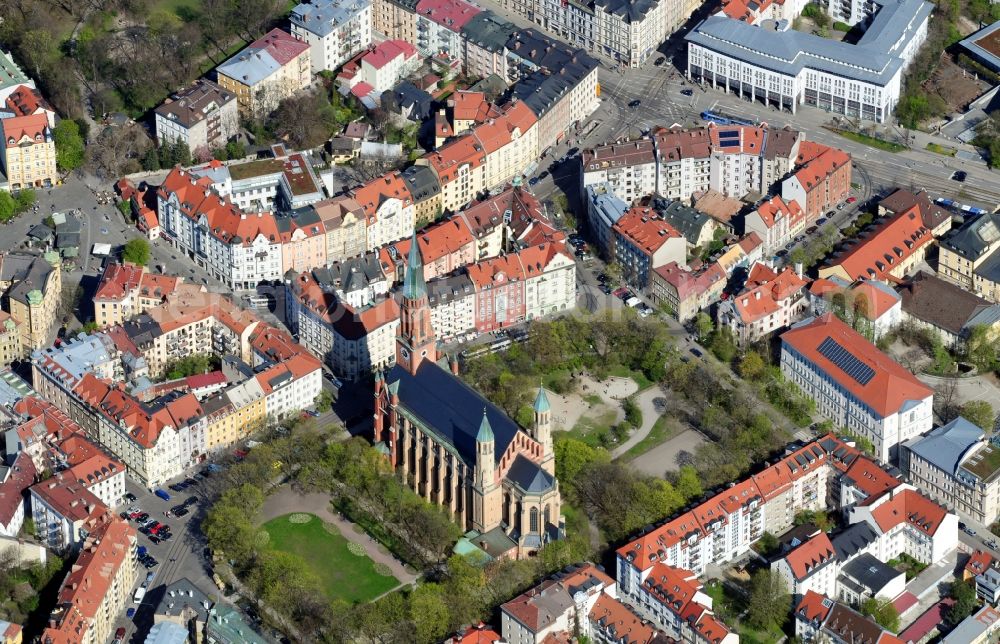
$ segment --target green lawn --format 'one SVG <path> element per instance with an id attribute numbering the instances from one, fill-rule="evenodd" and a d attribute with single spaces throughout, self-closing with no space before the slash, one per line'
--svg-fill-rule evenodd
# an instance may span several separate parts
<path id="1" fill-rule="evenodd" d="M 636 382 L 639 391 L 643 390 L 650 386 L 654 383 L 647 378 L 641 371 L 633 371 L 622 365 L 618 365 L 608 370 L 608 375 L 617 377 L 630 378 Z"/>
<path id="2" fill-rule="evenodd" d="M 953 148 L 945 146 L 931 142 L 926 145 L 926 149 L 932 152 L 945 156 L 954 157 L 957 151 Z"/>
<path id="3" fill-rule="evenodd" d="M 603 446 L 602 438 L 617 421 L 618 415 L 618 410 L 602 404 L 584 413 L 570 431 L 564 433 L 570 437 L 584 442 L 594 447 Z"/>
<path id="4" fill-rule="evenodd" d="M 270 536 L 269 544 L 272 548 L 300 556 L 319 577 L 330 600 L 339 598 L 351 602 L 367 602 L 399 585 L 399 581 L 391 576 L 383 576 L 376 572 L 374 563 L 366 556 L 357 556 L 350 552 L 347 540 L 331 525 L 326 527 L 318 517 L 310 515 L 310 522 L 299 524 L 289 521 L 290 515 L 285 515 L 266 522 L 263 526 Z"/>
<path id="5" fill-rule="evenodd" d="M 870 136 L 862 133 L 852 131 L 833 128 L 828 128 L 847 139 L 885 151 L 895 153 L 903 151 L 908 148 L 904 145 Z"/>
<path id="6" fill-rule="evenodd" d="M 623 456 L 627 459 L 632 459 L 646 452 L 667 440 L 677 434 L 678 426 L 674 420 L 662 415 L 655 422 L 648 435 L 628 450 Z"/>
<path id="7" fill-rule="evenodd" d="M 199 0 L 156 0 L 150 8 L 149 13 L 159 10 L 176 15 L 179 9 L 184 8 L 196 10 L 200 8 L 200 4 Z"/>

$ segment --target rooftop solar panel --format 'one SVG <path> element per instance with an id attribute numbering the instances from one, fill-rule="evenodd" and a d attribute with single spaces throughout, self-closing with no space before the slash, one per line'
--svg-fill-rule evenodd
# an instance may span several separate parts
<path id="1" fill-rule="evenodd" d="M 726 130 L 728 131 L 719 131 L 718 135 L 720 139 L 727 138 L 739 138 L 739 131 L 732 131 Z"/>
<path id="2" fill-rule="evenodd" d="M 720 140 L 719 145 L 721 147 L 736 147 L 740 145 L 740 142 L 737 140 Z"/>
<path id="3" fill-rule="evenodd" d="M 875 371 L 830 337 L 826 337 L 818 348 L 819 353 L 825 357 L 861 385 L 867 385 L 875 375 Z"/>

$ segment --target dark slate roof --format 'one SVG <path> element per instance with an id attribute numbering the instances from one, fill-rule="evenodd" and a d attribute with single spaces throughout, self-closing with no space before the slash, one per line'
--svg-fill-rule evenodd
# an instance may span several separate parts
<path id="1" fill-rule="evenodd" d="M 445 302 L 452 301 L 466 297 L 472 297 L 474 293 L 474 286 L 470 277 L 465 272 L 427 281 L 427 287 L 429 303 L 432 307 Z"/>
<path id="2" fill-rule="evenodd" d="M 649 12 L 656 8 L 658 3 L 654 0 L 596 0 L 596 4 L 601 7 L 608 13 L 622 18 L 626 23 L 641 22 Z"/>
<path id="3" fill-rule="evenodd" d="M 1000 213 L 983 215 L 966 222 L 962 227 L 939 241 L 942 246 L 970 260 L 977 260 L 985 253 L 995 250 L 1000 239 Z"/>
<path id="4" fill-rule="evenodd" d="M 859 522 L 852 525 L 832 538 L 831 542 L 837 554 L 839 560 L 843 561 L 851 558 L 863 549 L 878 539 L 878 535 L 872 527 L 866 522 Z"/>
<path id="5" fill-rule="evenodd" d="M 163 597 L 154 611 L 156 615 L 162 615 L 177 618 L 186 609 L 193 611 L 198 614 L 198 621 L 206 622 L 208 618 L 207 603 L 210 607 L 212 603 L 201 589 L 186 577 L 178 580 L 166 587 L 163 592 Z"/>
<path id="6" fill-rule="evenodd" d="M 868 589 L 877 592 L 902 573 L 896 570 L 869 554 L 865 553 L 851 561 L 842 568 L 842 573 L 852 578 Z"/>
<path id="7" fill-rule="evenodd" d="M 504 49 L 507 42 L 518 29 L 514 24 L 487 10 L 479 13 L 461 28 L 461 34 L 465 39 L 481 48 L 494 53 L 500 52 Z"/>
<path id="8" fill-rule="evenodd" d="M 420 203 L 440 193 L 441 187 L 436 174 L 430 167 L 421 165 L 412 165 L 406 169 L 401 173 L 412 196 L 415 203 Z"/>
<path id="9" fill-rule="evenodd" d="M 1000 307 L 954 284 L 931 274 L 920 272 L 907 283 L 899 287 L 902 303 L 902 310 L 909 315 L 946 331 L 958 337 L 964 337 L 971 327 L 977 323 L 991 325 L 1000 319 Z"/>
<path id="10" fill-rule="evenodd" d="M 517 485 L 527 493 L 542 493 L 552 488 L 555 480 L 553 476 L 541 468 L 538 464 L 519 454 L 515 459 L 508 471 L 506 478 Z"/>
<path id="11" fill-rule="evenodd" d="M 482 420 L 484 407 L 495 438 L 495 458 L 498 462 L 520 429 L 505 413 L 447 370 L 428 360 L 423 360 L 420 364 L 417 375 L 413 376 L 403 367 L 396 365 L 388 373 L 386 379 L 387 384 L 397 383 L 400 406 L 411 413 L 425 426 L 436 433 L 445 441 L 454 447 L 462 459 L 470 466 L 474 466 L 476 455 L 475 437 Z"/>

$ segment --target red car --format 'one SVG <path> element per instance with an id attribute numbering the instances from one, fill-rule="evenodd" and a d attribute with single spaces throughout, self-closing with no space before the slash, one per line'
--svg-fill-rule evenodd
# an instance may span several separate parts
<path id="1" fill-rule="evenodd" d="M 143 513 L 141 512 L 133 512 L 129 514 L 129 517 L 132 519 L 136 519 Z"/>
<path id="2" fill-rule="evenodd" d="M 622 296 L 629 291 L 626 287 L 622 287 L 613 291 L 613 295 L 616 297 L 622 297 Z"/>
<path id="3" fill-rule="evenodd" d="M 114 644 L 119 644 L 123 643 L 126 635 L 126 629 L 123 627 L 119 627 L 115 633 Z"/>
<path id="4" fill-rule="evenodd" d="M 857 200 L 857 198 L 852 196 L 853 197 L 849 197 L 846 202 L 848 204 L 854 204 Z"/>

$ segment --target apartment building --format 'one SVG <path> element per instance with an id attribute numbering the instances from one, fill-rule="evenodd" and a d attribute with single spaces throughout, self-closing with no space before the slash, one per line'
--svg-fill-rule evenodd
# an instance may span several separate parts
<path id="1" fill-rule="evenodd" d="M 637 206 L 632 208 L 613 225 L 612 231 L 614 239 L 613 258 L 621 267 L 623 276 L 626 282 L 639 289 L 645 289 L 650 284 L 650 273 L 657 268 L 672 262 L 682 264 L 686 262 L 686 240 L 671 224 L 666 221 L 653 208 Z"/>
<path id="2" fill-rule="evenodd" d="M 371 0 L 322 0 L 318 2 L 300 4 L 293 8 L 289 17 L 292 36 L 309 44 L 309 59 L 312 75 L 325 70 L 333 71 L 371 43 L 373 19 Z"/>
<path id="3" fill-rule="evenodd" d="M 48 625 L 39 641 L 87 644 L 100 644 L 112 638 L 120 616 L 128 604 L 136 578 L 135 558 L 137 537 L 135 529 L 122 520 L 113 518 L 87 537 L 75 562 L 61 585 L 55 606 L 49 618 Z"/>
<path id="4" fill-rule="evenodd" d="M 422 60 L 416 48 L 407 41 L 396 39 L 391 39 L 376 44 L 360 57 L 355 72 L 348 83 L 352 88 L 361 83 L 365 83 L 379 94 L 391 89 L 399 82 L 418 69 Z"/>
<path id="5" fill-rule="evenodd" d="M 327 251 L 326 256 L 328 262 L 339 262 L 365 253 L 367 249 L 366 217 L 360 204 L 351 197 L 344 195 L 319 202 L 311 205 L 320 219 L 326 232 Z"/>
<path id="6" fill-rule="evenodd" d="M 432 152 L 417 160 L 416 164 L 429 166 L 434 172 L 441 187 L 441 206 L 443 210 L 454 212 L 469 202 L 480 192 L 490 187 L 486 181 L 486 154 L 477 138 L 471 135 L 465 135 L 446 144 L 439 150 Z"/>
<path id="7" fill-rule="evenodd" d="M 831 313 L 808 319 L 781 335 L 781 372 L 816 403 L 817 411 L 836 425 L 872 441 L 877 457 L 884 462 L 896 461 L 898 445 L 931 429 L 933 390 L 919 381 L 908 371 Z"/>
<path id="8" fill-rule="evenodd" d="M 746 347 L 798 321 L 808 313 L 807 281 L 791 267 L 787 267 L 778 274 L 764 264 L 758 263 L 751 268 L 743 290 L 729 299 L 720 303 L 716 314 L 720 328 L 728 328 L 739 346 Z"/>
<path id="9" fill-rule="evenodd" d="M 417 18 L 416 9 L 418 0 L 373 0 L 373 30 L 388 37 L 403 40 L 410 43 L 417 43 Z"/>
<path id="10" fill-rule="evenodd" d="M 991 525 L 1000 515 L 1000 448 L 987 438 L 985 431 L 962 417 L 935 429 L 925 436 L 914 438 L 904 443 L 900 458 L 901 466 L 909 481 L 932 499 L 955 509 L 985 525 Z"/>
<path id="11" fill-rule="evenodd" d="M 757 233 L 763 241 L 765 254 L 772 255 L 784 247 L 805 225 L 808 220 L 805 213 L 796 200 L 785 202 L 780 195 L 776 195 L 762 203 L 744 217 L 744 231 Z"/>
<path id="12" fill-rule="evenodd" d="M 366 251 L 370 251 L 391 242 L 411 236 L 414 230 L 415 220 L 415 210 L 413 200 L 406 183 L 398 171 L 392 171 L 354 190 L 351 196 L 361 207 L 366 219 Z"/>
<path id="13" fill-rule="evenodd" d="M 108 508 L 92 493 L 83 485 L 64 472 L 59 472 L 50 478 L 29 488 L 29 499 L 36 536 L 46 547 L 58 552 L 69 553 L 76 551 L 82 544 L 88 535 L 85 525 L 92 514 L 96 516 L 108 512 Z"/>
<path id="14" fill-rule="evenodd" d="M 442 202 L 442 191 L 436 175 L 432 169 L 423 165 L 411 165 L 401 172 L 414 203 L 415 226 L 419 228 L 439 219 L 443 211 Z"/>
<path id="15" fill-rule="evenodd" d="M 149 273 L 147 267 L 126 263 L 113 262 L 106 266 L 93 298 L 96 324 L 101 328 L 121 324 L 127 320 L 164 303 L 168 295 L 172 294 L 183 281 L 182 277 L 160 274 Z"/>
<path id="16" fill-rule="evenodd" d="M 713 263 L 696 271 L 689 269 L 686 264 L 671 262 L 653 270 L 650 282 L 650 295 L 655 304 L 665 306 L 669 314 L 679 321 L 686 322 L 694 318 L 698 312 L 707 308 L 720 298 L 727 281 L 726 273 L 718 263 Z"/>
<path id="17" fill-rule="evenodd" d="M 460 30 L 465 50 L 463 59 L 466 73 L 472 76 L 484 78 L 494 74 L 504 79 L 508 78 L 508 62 L 506 45 L 512 35 L 518 31 L 518 27 L 509 21 L 487 10 L 474 15 Z"/>
<path id="18" fill-rule="evenodd" d="M 473 133 L 480 144 L 486 156 L 485 183 L 490 188 L 501 186 L 522 175 L 538 159 L 537 119 L 525 102 L 517 102 L 504 108 L 498 118 L 490 119 L 474 128 Z"/>
<path id="19" fill-rule="evenodd" d="M 275 28 L 220 65 L 216 69 L 216 80 L 219 86 L 236 96 L 240 113 L 247 115 L 264 115 L 275 109 L 280 101 L 307 87 L 312 80 L 311 45 L 279 29 Z"/>
<path id="20" fill-rule="evenodd" d="M 0 160 L 10 190 L 15 191 L 28 188 L 51 187 L 59 182 L 56 164 L 56 149 L 48 119 L 45 114 L 33 114 L 0 119 L 0 133 L 3 137 L 4 147 Z"/>
<path id="21" fill-rule="evenodd" d="M 793 113 L 802 105 L 879 123 L 889 121 L 901 94 L 903 73 L 925 39 L 932 5 L 921 0 L 901 0 L 894 2 L 879 3 L 877 12 L 858 41 L 854 43 L 836 41 L 791 29 L 795 15 L 787 15 L 778 20 L 768 19 L 757 21 L 740 16 L 735 18 L 722 11 L 705 19 L 685 36 L 688 48 L 687 78 L 749 99 L 762 102 Z"/>
<path id="22" fill-rule="evenodd" d="M 467 266 L 466 271 L 476 288 L 476 329 L 480 332 L 491 331 L 575 307 L 575 263 L 563 244 L 547 243 Z"/>
<path id="23" fill-rule="evenodd" d="M 995 303 L 1000 303 L 1000 255 L 997 251 L 1000 247 L 1000 213 L 982 215 L 968 220 L 958 229 L 940 240 L 939 247 L 938 273 L 941 277 L 957 284 L 964 289 Z"/>
<path id="24" fill-rule="evenodd" d="M 281 243 L 274 217 L 271 213 L 248 213 L 242 210 L 228 198 L 220 196 L 212 189 L 212 180 L 206 177 L 199 178 L 190 172 L 175 167 L 168 175 L 157 192 L 159 220 L 162 226 L 162 236 L 168 243 L 186 254 L 202 268 L 234 290 L 253 290 L 260 281 L 280 279 L 282 266 Z"/>
<path id="25" fill-rule="evenodd" d="M 0 484 L 0 537 L 16 538 L 21 530 L 25 514 L 25 493 L 34 483 L 37 471 L 31 455 L 25 450 L 13 457 L 13 461 Z"/>
<path id="26" fill-rule="evenodd" d="M 222 146 L 239 131 L 239 111 L 235 94 L 206 79 L 198 79 L 189 87 L 184 88 L 173 94 L 154 110 L 155 137 L 161 145 L 180 141 L 185 143 L 190 151 L 208 151 Z"/>
<path id="27" fill-rule="evenodd" d="M 58 321 L 62 295 L 61 272 L 61 259 L 58 253 L 50 252 L 40 255 L 17 252 L 7 252 L 0 257 L 0 292 L 3 296 L 3 302 L 21 334 L 21 345 L 24 353 L 49 345 L 49 334 Z"/>
<path id="28" fill-rule="evenodd" d="M 213 452 L 233 445 L 264 426 L 267 415 L 265 392 L 256 379 L 247 379 L 207 399 L 202 402 L 206 420 L 206 448 L 208 452 Z"/>
<path id="29" fill-rule="evenodd" d="M 314 209 L 306 207 L 275 218 L 275 222 L 281 244 L 282 275 L 290 270 L 302 271 L 327 264 L 327 256 L 328 241 L 325 228 L 320 217 Z"/>
<path id="30" fill-rule="evenodd" d="M 426 57 L 441 56 L 445 58 L 460 61 L 464 50 L 461 38 L 461 29 L 482 10 L 463 0 L 418 0 L 416 4 L 416 20 L 417 36 L 415 44 Z"/>
<path id="31" fill-rule="evenodd" d="M 873 644 L 898 644 L 901 640 L 890 632 L 884 629 L 870 618 L 862 615 L 844 604 L 818 593 L 810 592 L 805 595 L 793 609 L 796 635 L 808 642 L 829 641 L 839 644 L 847 642 L 869 642 Z"/>
<path id="32" fill-rule="evenodd" d="M 446 341 L 461 338 L 467 334 L 475 331 L 476 313 L 476 298 L 475 287 L 470 277 L 463 273 L 427 280 L 428 304 L 431 311 L 431 324 L 437 337 Z"/>
<path id="33" fill-rule="evenodd" d="M 322 390 L 322 371 L 320 361 L 305 352 L 301 352 L 288 359 L 272 365 L 254 376 L 264 393 L 267 412 L 273 418 L 282 419 L 315 405 L 315 400 Z"/>
<path id="34" fill-rule="evenodd" d="M 408 239 L 404 239 L 383 247 L 378 253 L 379 260 L 382 266 L 387 268 L 393 283 L 402 282 L 403 266 L 414 238 L 418 244 L 425 268 L 425 279 L 433 279 L 450 273 L 477 260 L 479 243 L 466 221 L 461 216 L 454 216 L 431 225 Z M 501 225 L 494 226 L 496 236 L 500 237 Z"/>
<path id="35" fill-rule="evenodd" d="M 796 170 L 781 182 L 781 197 L 786 202 L 796 201 L 804 212 L 807 221 L 813 221 L 821 217 L 823 213 L 847 198 L 851 187 L 852 164 L 850 155 L 838 149 L 808 141 L 802 141 L 796 161 Z"/>
<path id="36" fill-rule="evenodd" d="M 196 177 L 205 177 L 211 180 L 211 188 L 221 197 L 229 197 L 237 207 L 245 211 L 257 212 L 269 210 L 295 210 L 317 202 L 324 198 L 323 187 L 306 156 L 301 153 L 286 151 L 282 145 L 272 146 L 270 157 L 253 161 L 224 164 L 215 160 L 203 165 L 190 168 L 189 172 Z"/>
<path id="37" fill-rule="evenodd" d="M 901 295 L 886 282 L 871 280 L 861 280 L 850 283 L 837 277 L 817 279 L 808 285 L 810 308 L 813 315 L 818 316 L 828 312 L 837 312 L 850 322 L 863 335 L 871 340 L 876 341 L 897 327 L 904 319 Z M 837 301 L 842 296 L 843 300 Z"/>
<path id="38" fill-rule="evenodd" d="M 812 592 L 827 596 L 837 596 L 837 576 L 839 569 L 836 549 L 826 533 L 818 531 L 771 564 L 771 570 L 784 580 L 787 589 L 796 599 Z"/>
<path id="39" fill-rule="evenodd" d="M 589 237 L 606 257 L 610 257 L 613 246 L 613 226 L 630 208 L 630 204 L 619 197 L 614 187 L 609 182 L 598 182 L 585 186 Z"/>
<path id="40" fill-rule="evenodd" d="M 608 182 L 622 200 L 630 202 L 654 193 L 671 200 L 690 200 L 694 194 L 713 190 L 725 196 L 740 198 L 751 192 L 766 194 L 774 184 L 796 167 L 813 159 L 802 155 L 803 135 L 790 129 L 744 126 L 710 126 L 686 129 L 676 127 L 655 129 L 648 137 L 625 143 L 612 143 L 582 152 L 582 190 L 590 185 Z"/>

